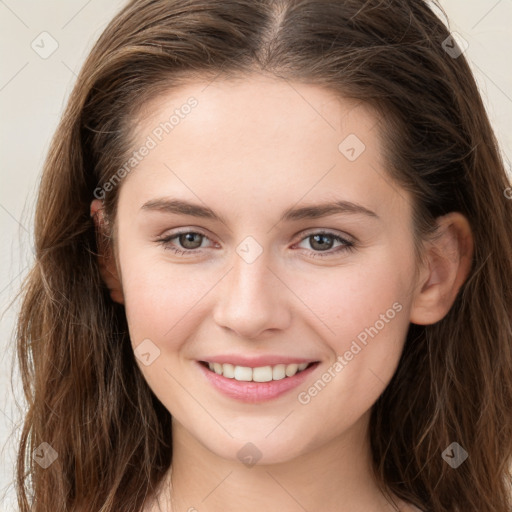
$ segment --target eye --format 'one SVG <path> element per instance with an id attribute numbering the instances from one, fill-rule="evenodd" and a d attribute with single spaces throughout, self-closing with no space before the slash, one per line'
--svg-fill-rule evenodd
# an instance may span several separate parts
<path id="1" fill-rule="evenodd" d="M 203 248 L 202 245 L 204 241 L 209 239 L 205 234 L 194 231 L 187 231 L 185 230 L 180 232 L 174 233 L 156 240 L 160 244 L 167 250 L 170 250 L 177 254 L 182 255 L 189 253 L 192 254 L 196 252 L 200 252 L 199 249 Z M 176 239 L 178 240 L 174 243 L 171 242 Z M 176 247 L 176 242 L 180 246 Z"/>
<path id="2" fill-rule="evenodd" d="M 313 251 L 308 251 L 315 257 L 326 257 L 335 255 L 344 251 L 352 251 L 356 248 L 354 242 L 346 239 L 335 233 L 326 231 L 321 231 L 308 234 L 301 242 L 307 241 L 310 245 Z M 341 244 L 333 250 L 331 250 L 336 242 Z"/>

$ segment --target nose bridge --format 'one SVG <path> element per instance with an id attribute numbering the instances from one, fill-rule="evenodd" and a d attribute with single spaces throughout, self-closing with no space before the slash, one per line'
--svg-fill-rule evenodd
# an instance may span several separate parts
<path id="1" fill-rule="evenodd" d="M 232 261 L 232 269 L 222 281 L 215 307 L 214 318 L 217 324 L 236 332 L 243 338 L 254 338 L 264 331 L 270 329 L 282 329 L 286 327 L 290 317 L 285 288 L 270 269 L 270 259 L 266 253 L 261 251 L 259 255 L 254 254 L 255 248 L 249 241 L 247 246 L 242 242 L 237 249 Z"/>

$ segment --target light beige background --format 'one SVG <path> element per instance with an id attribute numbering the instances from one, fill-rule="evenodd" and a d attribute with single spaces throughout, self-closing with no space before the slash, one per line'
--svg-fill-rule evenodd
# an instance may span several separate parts
<path id="1" fill-rule="evenodd" d="M 11 366 L 14 354 L 12 336 L 17 306 L 7 308 L 32 260 L 32 219 L 37 184 L 48 145 L 81 64 L 92 45 L 115 12 L 124 4 L 124 0 L 47 0 L 38 2 L 26 0 L 0 0 L 0 39 L 1 57 L 0 80 L 0 215 L 1 236 L 0 255 L 0 404 L 0 511 L 15 510 L 12 484 L 15 449 L 21 418 L 15 404 L 15 397 L 21 402 L 22 393 L 15 370 L 13 391 L 10 384 Z M 512 0 L 440 0 L 449 17 L 451 30 L 460 33 L 469 43 L 466 54 L 474 71 L 507 162 L 512 161 L 512 36 L 510 30 L 512 19 Z M 42 55 L 58 43 L 57 50 L 44 59 L 31 47 L 32 43 Z"/>

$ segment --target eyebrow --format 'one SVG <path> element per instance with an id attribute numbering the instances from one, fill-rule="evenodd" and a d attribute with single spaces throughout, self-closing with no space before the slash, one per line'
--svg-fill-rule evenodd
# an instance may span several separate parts
<path id="1" fill-rule="evenodd" d="M 320 218 L 336 214 L 357 214 L 379 219 L 377 214 L 361 205 L 348 201 L 339 200 L 321 204 L 317 204 L 296 208 L 293 207 L 286 210 L 281 217 L 279 222 L 286 222 Z M 166 213 L 186 215 L 208 219 L 221 222 L 226 224 L 226 220 L 221 216 L 208 207 L 182 200 L 166 198 L 158 198 L 146 202 L 141 208 L 141 210 L 154 211 L 161 211 Z"/>

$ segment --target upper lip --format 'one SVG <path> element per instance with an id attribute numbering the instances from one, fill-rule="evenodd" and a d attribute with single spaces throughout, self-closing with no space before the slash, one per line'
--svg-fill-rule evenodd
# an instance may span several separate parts
<path id="1" fill-rule="evenodd" d="M 317 361 L 312 359 L 289 356 L 273 355 L 246 356 L 240 355 L 234 355 L 225 354 L 227 355 L 208 356 L 204 358 L 200 359 L 200 361 L 224 364 L 232 364 L 235 366 L 240 366 L 253 368 L 267 366 L 274 366 L 280 364 L 291 364 L 312 363 Z"/>

